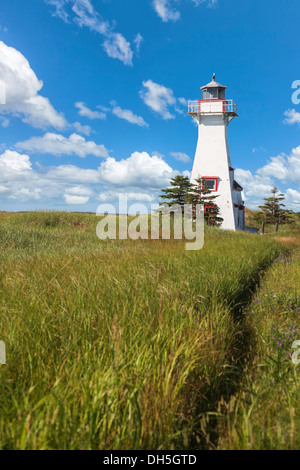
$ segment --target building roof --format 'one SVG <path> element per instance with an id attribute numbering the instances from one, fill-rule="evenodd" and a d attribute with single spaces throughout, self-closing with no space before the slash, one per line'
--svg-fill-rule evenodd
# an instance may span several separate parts
<path id="1" fill-rule="evenodd" d="M 238 183 L 237 184 L 236 180 L 234 180 L 233 185 L 234 189 L 239 191 L 243 191 L 243 187 Z"/>
<path id="2" fill-rule="evenodd" d="M 204 86 L 200 88 L 202 90 L 208 88 L 222 88 L 224 89 L 228 87 L 222 85 L 215 81 L 215 74 L 213 74 L 213 77 L 211 82 Z"/>

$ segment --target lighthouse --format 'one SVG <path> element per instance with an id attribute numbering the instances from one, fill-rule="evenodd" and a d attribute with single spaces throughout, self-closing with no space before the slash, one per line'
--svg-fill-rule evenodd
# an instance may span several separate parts
<path id="1" fill-rule="evenodd" d="M 201 178 L 205 180 L 205 186 L 213 193 L 218 196 L 216 203 L 220 210 L 220 215 L 223 219 L 221 227 L 228 230 L 245 230 L 245 209 L 242 194 L 243 189 L 236 181 L 234 175 L 234 169 L 231 162 L 228 140 L 228 125 L 237 115 L 237 106 L 232 99 L 226 99 L 225 95 L 227 87 L 216 82 L 214 74 L 211 82 L 201 88 L 202 92 L 202 99 L 188 102 L 188 114 L 194 118 L 198 125 L 198 140 L 192 172 L 191 179 L 191 183 L 195 183 L 196 179 Z"/>

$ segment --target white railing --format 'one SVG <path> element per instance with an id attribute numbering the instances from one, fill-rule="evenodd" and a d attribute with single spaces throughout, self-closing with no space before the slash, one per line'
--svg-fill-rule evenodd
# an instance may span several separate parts
<path id="1" fill-rule="evenodd" d="M 207 113 L 219 113 L 223 112 L 228 113 L 237 113 L 237 107 L 236 103 L 232 100 L 199 100 L 195 101 L 188 101 L 188 112 L 193 114 L 198 113 L 196 114 Z"/>

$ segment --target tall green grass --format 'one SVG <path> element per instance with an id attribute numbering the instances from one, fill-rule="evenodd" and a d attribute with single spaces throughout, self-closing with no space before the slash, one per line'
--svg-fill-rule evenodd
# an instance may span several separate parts
<path id="1" fill-rule="evenodd" d="M 198 252 L 186 252 L 184 241 L 117 241 L 99 241 L 95 232 L 98 219 L 93 215 L 57 213 L 29 213 L 0 218 L 0 337 L 7 345 L 7 364 L 0 367 L 0 449 L 150 449 L 202 447 L 210 440 L 209 431 L 201 424 L 206 412 L 213 411 L 221 397 L 230 395 L 235 382 L 234 367 L 241 330 L 240 308 L 252 294 L 259 280 L 261 271 L 265 270 L 280 253 L 280 247 L 272 238 L 213 230 L 207 231 L 204 248 Z"/>
<path id="2" fill-rule="evenodd" d="M 295 351 L 292 347 L 294 341 L 300 340 L 300 326 L 299 322 L 300 312 L 300 233 L 291 227 L 275 238 L 289 247 L 292 251 L 290 256 L 281 255 L 268 272 L 261 286 L 253 300 L 245 311 L 245 324 L 252 328 L 255 347 L 255 358 L 248 365 L 243 382 L 238 392 L 226 403 L 222 401 L 219 405 L 219 426 L 218 433 L 220 437 L 218 445 L 220 449 L 285 449 L 294 450 L 300 448 L 300 367 L 292 363 L 292 356 Z"/>

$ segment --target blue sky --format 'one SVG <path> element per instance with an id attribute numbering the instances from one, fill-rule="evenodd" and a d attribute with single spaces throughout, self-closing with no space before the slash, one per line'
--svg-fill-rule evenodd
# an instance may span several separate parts
<path id="1" fill-rule="evenodd" d="M 246 206 L 255 208 L 275 185 L 286 194 L 288 207 L 300 212 L 300 103 L 291 96 L 300 86 L 299 45 L 300 6 L 298 0 L 262 0 L 57 0 L 1 0 L 0 27 L 0 142 L 0 201 L 2 210 L 55 209 L 94 211 L 101 202 L 115 202 L 119 194 L 127 194 L 131 202 L 155 203 L 161 187 L 166 187 L 171 177 L 179 173 L 188 174 L 192 166 L 197 139 L 197 130 L 187 113 L 186 100 L 200 98 L 200 87 L 210 81 L 213 71 L 220 83 L 228 86 L 227 97 L 237 102 L 239 116 L 230 125 L 229 134 L 232 163 L 236 171 L 236 178 L 244 187 Z M 1 96 L 5 88 L 5 103 Z"/>

